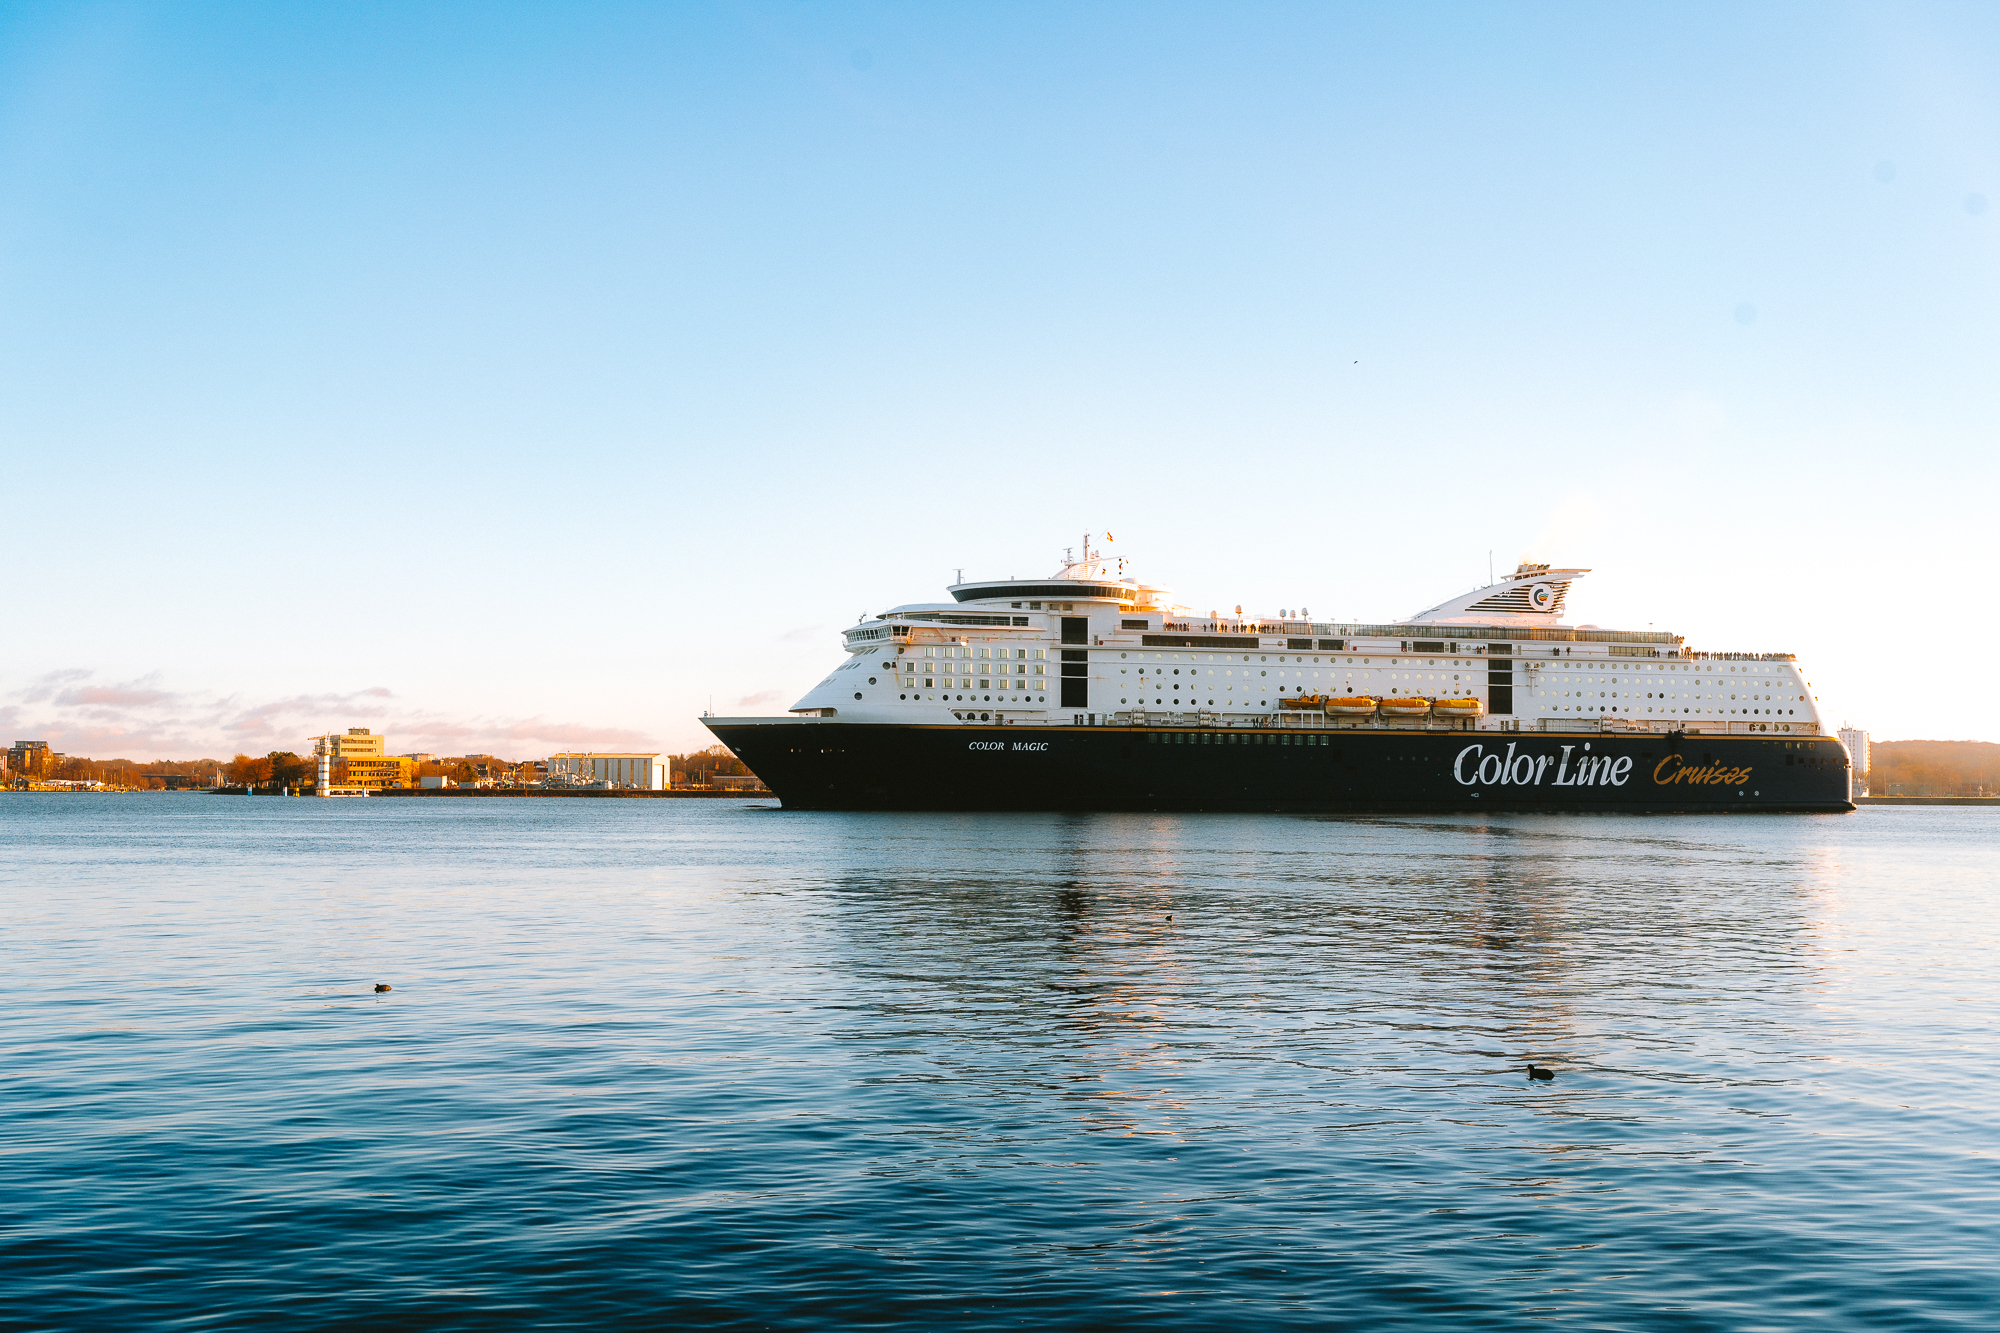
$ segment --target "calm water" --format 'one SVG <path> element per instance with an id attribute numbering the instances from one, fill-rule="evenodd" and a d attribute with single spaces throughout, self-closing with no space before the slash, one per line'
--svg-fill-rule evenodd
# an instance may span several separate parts
<path id="1" fill-rule="evenodd" d="M 0 1035 L 0 1325 L 11 1328 L 771 1327 L 1381 1327 L 1729 1329 L 1994 1327 L 2000 1320 L 2000 1118 L 1994 1039 L 2000 810 L 1868 809 L 1850 816 L 1404 818 L 904 816 L 787 813 L 757 802 L 296 800 L 169 794 L 135 797 L 0 796 L 0 880 L 9 994 Z M 1523 1077 L 1528 1056 L 1560 1069 L 1552 1084 Z"/>

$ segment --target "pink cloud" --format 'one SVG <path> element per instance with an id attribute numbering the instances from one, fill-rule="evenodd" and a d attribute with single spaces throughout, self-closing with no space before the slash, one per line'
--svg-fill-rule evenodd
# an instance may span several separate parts
<path id="1" fill-rule="evenodd" d="M 18 738 L 44 739 L 61 752 L 101 759 L 212 758 L 279 749 L 305 753 L 313 736 L 329 728 L 363 725 L 387 734 L 395 752 L 492 753 L 511 758 L 539 757 L 565 748 L 653 749 L 651 738 L 631 729 L 536 717 L 454 717 L 402 705 L 387 687 L 261 700 L 154 689 L 152 679 L 105 686 L 80 684 L 93 673 L 74 669 L 37 678 L 10 698 L 0 697 L 0 722 Z"/>
<path id="2" fill-rule="evenodd" d="M 55 702 L 65 706 L 99 705 L 111 708 L 138 708 L 166 702 L 175 697 L 163 691 L 122 687 L 93 686 L 68 691 L 56 697 Z"/>

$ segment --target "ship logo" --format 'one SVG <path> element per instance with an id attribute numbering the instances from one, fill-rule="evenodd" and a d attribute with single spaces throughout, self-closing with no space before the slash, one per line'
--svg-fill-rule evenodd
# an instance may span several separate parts
<path id="1" fill-rule="evenodd" d="M 1535 583 L 1529 591 L 1529 599 L 1532 609 L 1536 611 L 1549 611 L 1554 601 L 1554 591 L 1547 583 Z"/>
<path id="2" fill-rule="evenodd" d="M 1516 755 L 1517 743 L 1509 743 L 1504 754 L 1486 754 L 1484 744 L 1469 745 L 1459 752 L 1452 769 L 1454 779 L 1462 785 L 1508 785 L 1539 786 L 1554 765 L 1551 787 L 1624 786 L 1635 763 L 1631 756 L 1589 755 L 1590 743 L 1584 743 L 1582 755 L 1574 755 L 1575 745 L 1563 745 L 1559 758 L 1546 753 Z"/>

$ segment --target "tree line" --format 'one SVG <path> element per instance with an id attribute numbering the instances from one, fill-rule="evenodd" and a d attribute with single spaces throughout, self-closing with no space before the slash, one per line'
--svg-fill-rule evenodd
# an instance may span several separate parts
<path id="1" fill-rule="evenodd" d="M 300 785 L 315 775 L 317 760 L 288 751 L 273 751 L 264 756 L 236 755 L 223 769 L 224 778 L 229 784 L 256 787 L 276 786 L 285 787 Z"/>
<path id="2" fill-rule="evenodd" d="M 2000 795 L 2000 744 L 1974 741 L 1909 740 L 1872 743 L 1867 783 L 1870 795 L 1947 796 Z"/>
<path id="3" fill-rule="evenodd" d="M 685 782 L 692 785 L 709 785 L 715 776 L 750 776 L 752 771 L 725 746 L 717 744 L 696 752 L 668 756 L 670 773 L 685 774 Z"/>
<path id="4" fill-rule="evenodd" d="M 126 759 L 97 760 L 72 756 L 52 757 L 31 775 L 8 773 L 8 778 L 25 777 L 82 782 L 99 782 L 109 787 L 139 790 L 164 788 L 173 785 L 211 786 L 219 773 L 224 784 L 257 787 L 294 787 L 315 779 L 317 759 L 286 750 L 275 750 L 260 756 L 239 753 L 226 762 L 214 759 L 139 762 Z M 692 753 L 668 755 L 670 770 L 686 782 L 705 786 L 717 776 L 748 776 L 752 772 L 724 746 L 717 744 Z M 479 776 L 470 763 L 418 763 L 416 776 L 438 775 L 469 782 Z M 512 762 L 494 760 L 487 771 L 516 767 Z"/>
<path id="5" fill-rule="evenodd" d="M 168 778 L 185 779 L 197 785 L 208 785 L 225 765 L 214 759 L 138 762 L 127 759 L 94 760 L 83 756 L 53 756 L 29 772 L 8 771 L 8 780 L 51 780 L 71 782 L 98 782 L 108 787 L 142 790 L 164 788 Z"/>

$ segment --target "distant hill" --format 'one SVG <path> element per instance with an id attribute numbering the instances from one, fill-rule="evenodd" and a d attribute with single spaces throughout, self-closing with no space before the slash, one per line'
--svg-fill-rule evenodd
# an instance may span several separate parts
<path id="1" fill-rule="evenodd" d="M 1873 743 L 1867 784 L 1872 795 L 1950 796 L 1959 795 L 2000 795 L 2000 744 L 1975 741 L 1906 740 Z"/>

